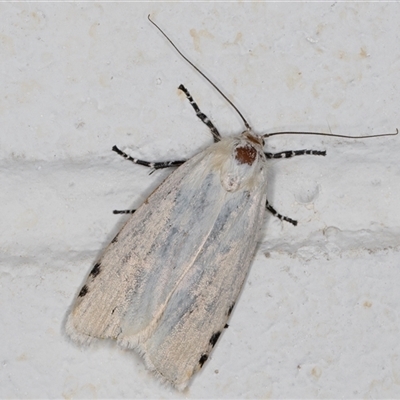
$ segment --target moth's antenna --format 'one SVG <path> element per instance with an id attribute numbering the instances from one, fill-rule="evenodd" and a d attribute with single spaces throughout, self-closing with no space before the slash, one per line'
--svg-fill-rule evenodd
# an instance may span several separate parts
<path id="1" fill-rule="evenodd" d="M 239 110 L 235 105 L 205 74 L 183 54 L 174 43 L 160 27 L 153 21 L 151 19 L 149 13 L 148 19 L 161 33 L 170 43 L 173 47 L 184 60 L 190 65 L 203 77 L 214 87 L 217 91 L 234 109 L 242 119 L 246 128 L 250 131 L 252 130 L 250 125 Z M 286 134 L 297 135 L 301 134 L 306 135 L 310 135 L 325 136 L 346 138 L 355 139 L 361 139 L 379 137 L 390 136 L 394 136 L 400 132 L 397 128 L 395 133 L 388 133 L 372 135 L 362 136 L 352 136 L 348 135 L 332 134 L 320 132 L 294 132 L 290 131 L 284 132 L 276 132 L 262 135 L 264 138 L 269 137 L 277 135 L 282 135 Z"/>
<path id="2" fill-rule="evenodd" d="M 398 134 L 400 132 L 397 128 L 395 133 L 388 133 L 371 135 L 359 136 L 354 136 L 337 134 L 318 132 L 294 132 L 290 131 L 286 132 L 277 132 L 261 135 L 264 137 L 270 137 L 276 135 L 290 134 L 317 135 L 322 136 L 339 137 L 343 138 L 360 139 L 379 137 L 390 136 L 394 136 Z"/>
<path id="3" fill-rule="evenodd" d="M 188 63 L 202 76 L 217 90 L 220 94 L 234 109 L 239 115 L 243 121 L 246 128 L 250 131 L 251 131 L 251 127 L 250 126 L 242 114 L 238 109 L 233 103 L 207 76 L 195 65 L 185 56 L 182 53 L 169 37 L 164 32 L 156 23 L 152 21 L 149 13 L 148 18 L 148 19 L 161 33 L 170 43 L 182 58 Z"/>

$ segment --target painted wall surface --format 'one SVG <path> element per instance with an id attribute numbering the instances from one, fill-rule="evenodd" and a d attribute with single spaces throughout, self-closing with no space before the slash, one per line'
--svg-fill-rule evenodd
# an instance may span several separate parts
<path id="1" fill-rule="evenodd" d="M 257 255 L 229 325 L 210 359 L 185 394 L 159 384 L 145 368 L 140 356 L 108 342 L 84 349 L 71 342 L 62 330 L 66 314 L 89 269 L 128 217 L 112 215 L 112 210 L 138 207 L 169 173 L 166 169 L 150 175 L 146 168 L 131 164 L 111 151 L 113 144 L 144 160 L 159 161 L 189 157 L 212 142 L 206 126 L 199 121 L 178 86 L 183 83 L 223 135 L 239 134 L 244 128 L 240 118 L 209 84 L 184 62 L 147 19 L 148 13 L 164 29 L 187 56 L 233 100 L 257 133 L 291 130 L 332 132 L 353 135 L 393 132 L 400 127 L 400 61 L 399 32 L 400 6 L 394 3 L 85 3 L 0 3 L 0 52 L 1 56 L 0 105 L 0 335 L 3 345 L 0 354 L 0 398 L 370 398 L 400 398 L 400 208 L 400 137 L 360 140 L 305 136 L 280 136 L 269 139 L 265 150 L 273 152 L 306 148 L 327 150 L 327 157 L 302 157 L 271 162 L 268 199 L 278 211 L 300 222 L 296 228 L 267 215 Z"/>

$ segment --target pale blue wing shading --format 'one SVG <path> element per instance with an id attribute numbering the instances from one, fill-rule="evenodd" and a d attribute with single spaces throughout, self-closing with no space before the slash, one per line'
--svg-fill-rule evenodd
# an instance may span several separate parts
<path id="1" fill-rule="evenodd" d="M 266 199 L 266 175 L 265 160 L 263 152 L 252 165 L 238 165 L 235 159 L 235 148 L 242 138 L 230 138 L 211 146 L 182 165 L 162 183 L 128 221 L 93 268 L 79 294 L 67 323 L 67 331 L 74 340 L 89 341 L 93 338 L 115 338 L 121 345 L 138 349 L 144 356 L 149 368 L 155 370 L 158 375 L 178 387 L 184 387 L 190 377 L 205 361 L 223 329 L 242 286 L 252 260 L 263 218 Z"/>

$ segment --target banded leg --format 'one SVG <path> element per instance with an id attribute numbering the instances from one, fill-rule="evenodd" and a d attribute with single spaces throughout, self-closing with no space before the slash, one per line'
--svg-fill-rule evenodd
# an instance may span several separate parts
<path id="1" fill-rule="evenodd" d="M 277 153 L 270 153 L 266 152 L 264 153 L 266 157 L 266 158 L 271 159 L 286 158 L 290 158 L 295 156 L 304 155 L 311 155 L 326 156 L 326 151 L 312 150 L 307 150 L 305 149 L 303 150 L 285 151 Z"/>
<path id="2" fill-rule="evenodd" d="M 166 168 L 171 167 L 176 167 L 182 165 L 187 160 L 164 161 L 166 162 L 150 162 L 131 157 L 127 154 L 119 149 L 117 146 L 113 146 L 112 150 L 124 158 L 136 164 L 145 166 L 153 169 L 154 170 Z M 153 170 L 151 173 L 154 172 Z"/>
<path id="3" fill-rule="evenodd" d="M 201 111 L 187 89 L 181 84 L 178 88 L 179 89 L 184 92 L 191 105 L 195 111 L 198 118 L 206 125 L 207 125 L 210 130 L 212 135 L 213 135 L 214 142 L 218 142 L 221 140 L 221 136 L 219 132 L 207 116 L 203 113 Z"/>
<path id="4" fill-rule="evenodd" d="M 266 209 L 272 213 L 273 215 L 281 220 L 287 221 L 295 226 L 296 226 L 298 222 L 297 221 L 290 218 L 282 215 L 275 210 L 269 203 L 267 199 L 266 204 Z"/>
<path id="5" fill-rule="evenodd" d="M 150 162 L 134 158 L 122 151 L 116 146 L 113 146 L 112 150 L 127 160 L 139 165 L 142 165 L 153 169 L 150 174 L 156 170 L 159 169 L 171 167 L 176 167 L 182 165 L 186 160 L 167 161 L 163 162 Z M 132 214 L 137 210 L 113 210 L 113 214 Z"/>

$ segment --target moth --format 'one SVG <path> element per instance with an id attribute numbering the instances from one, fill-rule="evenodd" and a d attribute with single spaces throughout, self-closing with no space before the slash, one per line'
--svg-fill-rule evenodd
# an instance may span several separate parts
<path id="1" fill-rule="evenodd" d="M 259 135 L 255 133 L 237 108 L 205 75 L 184 56 L 149 16 L 150 20 L 170 42 L 182 57 L 207 79 L 234 108 L 243 120 L 246 129 L 238 136 L 223 138 L 210 120 L 199 108 L 185 87 L 180 86 L 200 120 L 209 127 L 214 143 L 188 160 L 161 162 L 149 162 L 130 157 L 115 146 L 113 150 L 130 161 L 154 169 L 178 167 L 148 198 L 133 214 L 93 267 L 77 296 L 67 320 L 66 331 L 71 338 L 81 343 L 89 343 L 97 338 L 114 338 L 120 346 L 138 351 L 142 356 L 148 369 L 180 391 L 187 386 L 192 376 L 204 366 L 227 323 L 252 263 L 266 209 L 280 219 L 296 225 L 296 221 L 278 213 L 267 201 L 267 175 L 269 159 L 309 155 L 325 156 L 327 152 L 318 150 L 303 150 L 269 153 L 264 151 L 264 138 L 272 135 Z"/>

